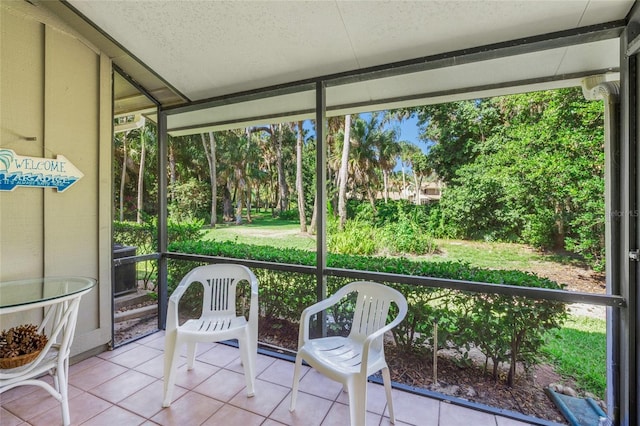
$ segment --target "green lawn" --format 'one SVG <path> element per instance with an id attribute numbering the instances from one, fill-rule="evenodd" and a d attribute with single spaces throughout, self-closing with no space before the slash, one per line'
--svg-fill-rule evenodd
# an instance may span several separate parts
<path id="1" fill-rule="evenodd" d="M 441 239 L 436 239 L 436 244 L 439 252 L 426 257 L 434 261 L 463 261 L 479 268 L 498 269 L 528 270 L 532 265 L 547 262 L 558 264 L 576 264 L 580 261 L 572 257 L 553 254 L 548 254 L 537 251 L 526 245 L 509 243 L 485 242 Z"/>
<path id="2" fill-rule="evenodd" d="M 236 225 L 232 223 L 227 223 L 219 224 L 213 229 L 206 229 L 202 238 L 204 240 L 227 241 L 235 241 L 239 243 L 253 244 L 271 246 L 277 248 L 291 248 L 307 250 L 315 250 L 316 246 L 315 236 L 301 233 L 298 221 L 290 221 L 272 218 L 270 214 L 256 214 L 250 224 L 245 222 L 241 225 Z"/>
<path id="3" fill-rule="evenodd" d="M 564 376 L 572 377 L 580 389 L 588 391 L 603 399 L 606 387 L 606 324 L 604 320 L 586 317 L 575 317 L 568 318 L 563 328 L 546 336 L 546 343 L 542 351 L 545 357 L 554 364 L 558 373 Z"/>
<path id="4" fill-rule="evenodd" d="M 416 259 L 428 259 L 434 261 L 463 261 L 480 268 L 526 270 L 534 263 L 549 262 L 566 264 L 578 262 L 568 256 L 563 256 L 544 254 L 538 252 L 525 245 L 518 244 L 483 242 L 437 239 L 438 252 L 433 255 L 416 257 Z M 266 245 L 278 248 L 292 248 L 316 251 L 316 241 L 314 236 L 300 232 L 300 228 L 297 220 L 283 220 L 276 218 L 272 218 L 270 213 L 260 213 L 253 216 L 252 223 L 245 223 L 238 225 L 227 223 L 217 225 L 215 229 L 206 229 L 203 236 L 203 240 L 230 241 L 236 241 L 240 243 Z"/>

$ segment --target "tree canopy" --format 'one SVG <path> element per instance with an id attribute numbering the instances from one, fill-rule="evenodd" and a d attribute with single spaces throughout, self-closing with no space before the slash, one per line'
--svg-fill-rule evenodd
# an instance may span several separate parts
<path id="1" fill-rule="evenodd" d="M 579 89 L 562 89 L 418 108 L 416 113 L 424 127 L 422 138 L 432 144 L 428 157 L 436 172 L 447 184 L 441 203 L 442 214 L 450 236 L 465 238 L 519 241 L 543 248 L 564 248 L 583 255 L 597 264 L 602 261 L 604 246 L 604 120 L 602 103 L 585 100 Z"/>
<path id="2" fill-rule="evenodd" d="M 413 190 L 413 203 L 423 204 L 419 191 L 424 182 L 434 180 L 445 182 L 440 203 L 423 206 L 428 211 L 420 216 L 419 228 L 432 236 L 521 242 L 540 248 L 566 249 L 584 256 L 595 265 L 601 265 L 604 254 L 604 115 L 602 102 L 585 101 L 580 89 L 572 88 L 409 108 L 329 119 L 327 139 L 327 192 L 333 214 L 344 213 L 345 198 L 370 203 L 374 216 L 379 203 L 387 203 L 393 198 L 407 199 Z M 224 221 L 251 221 L 251 211 L 257 208 L 270 209 L 274 216 L 311 219 L 311 233 L 315 216 L 315 134 L 304 130 L 303 122 L 273 124 L 169 139 L 169 215 L 176 220 L 197 218 L 213 226 Z M 113 204 L 120 217 L 133 219 L 140 210 L 153 214 L 157 199 L 157 156 L 155 132 L 139 129 L 116 135 L 114 165 L 117 192 Z M 421 140 L 412 142 L 399 140 L 400 123 L 412 116 L 417 118 Z"/>

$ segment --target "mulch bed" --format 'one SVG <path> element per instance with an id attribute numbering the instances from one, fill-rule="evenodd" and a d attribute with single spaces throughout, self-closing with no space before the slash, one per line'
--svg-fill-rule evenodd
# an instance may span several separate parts
<path id="1" fill-rule="evenodd" d="M 547 365 L 538 366 L 533 373 L 519 375 L 513 387 L 506 386 L 503 376 L 497 383 L 490 375 L 485 374 L 482 366 L 460 367 L 451 357 L 439 356 L 437 367 L 438 384 L 434 387 L 433 362 L 432 356 L 402 352 L 392 345 L 387 345 L 385 349 L 387 362 L 390 368 L 392 381 L 414 387 L 430 390 L 485 405 L 517 412 L 542 419 L 567 424 L 562 414 L 544 392 L 546 385 L 560 378 Z M 290 350 L 297 350 L 298 325 L 284 320 L 268 320 L 261 317 L 259 336 L 259 341 Z"/>

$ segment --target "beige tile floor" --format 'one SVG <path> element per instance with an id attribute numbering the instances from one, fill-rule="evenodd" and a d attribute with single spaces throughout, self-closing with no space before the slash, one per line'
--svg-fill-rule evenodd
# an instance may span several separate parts
<path id="1" fill-rule="evenodd" d="M 256 396 L 247 399 L 244 389 L 244 378 L 237 348 L 221 344 L 199 345 L 196 367 L 188 372 L 184 363 L 180 368 L 171 408 L 162 408 L 162 387 L 164 334 L 159 332 L 138 341 L 87 359 L 70 367 L 69 382 L 70 407 L 72 424 L 98 426 L 165 425 L 194 426 L 198 425 L 251 426 L 301 425 L 344 426 L 350 422 L 347 399 L 340 386 L 307 367 L 300 383 L 300 392 L 295 412 L 289 412 L 290 392 L 294 364 L 288 361 L 263 355 L 258 356 Z M 397 425 L 442 426 L 523 426 L 525 423 L 394 389 L 393 394 Z M 46 426 L 61 424 L 60 406 L 55 399 L 38 386 L 22 386 L 0 394 L 0 425 L 5 426 L 21 425 Z M 369 382 L 367 425 L 390 425 L 383 386 Z"/>

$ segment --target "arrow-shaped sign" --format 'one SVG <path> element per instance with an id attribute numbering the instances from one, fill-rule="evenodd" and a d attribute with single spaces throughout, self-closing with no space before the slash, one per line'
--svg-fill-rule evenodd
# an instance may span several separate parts
<path id="1" fill-rule="evenodd" d="M 0 149 L 0 191 L 13 191 L 17 186 L 34 187 L 49 187 L 56 188 L 58 192 L 64 191 L 77 181 L 84 176 L 67 158 L 62 155 L 58 155 L 56 159 L 52 159 L 17 155 L 13 150 L 7 149 Z"/>

